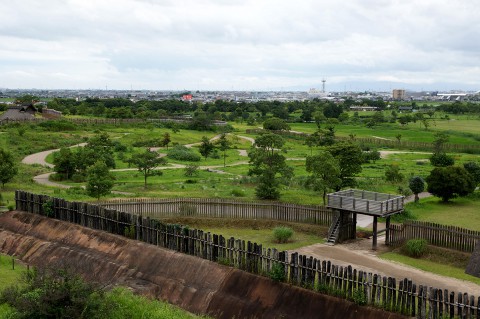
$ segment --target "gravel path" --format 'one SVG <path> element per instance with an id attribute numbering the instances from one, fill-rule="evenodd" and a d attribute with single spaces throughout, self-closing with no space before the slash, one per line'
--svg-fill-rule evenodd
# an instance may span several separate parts
<path id="1" fill-rule="evenodd" d="M 329 260 L 336 265 L 345 266 L 351 265 L 354 269 L 395 277 L 398 281 L 406 277 L 413 280 L 418 285 L 426 285 L 437 288 L 447 289 L 451 291 L 466 293 L 476 296 L 480 296 L 480 285 L 466 281 L 438 275 L 417 269 L 398 263 L 381 259 L 376 255 L 389 249 L 384 245 L 380 244 L 377 252 L 371 251 L 371 240 L 365 239 L 358 239 L 350 243 L 332 246 L 324 244 L 316 244 L 295 250 L 300 254 L 313 257 L 322 260 Z"/>

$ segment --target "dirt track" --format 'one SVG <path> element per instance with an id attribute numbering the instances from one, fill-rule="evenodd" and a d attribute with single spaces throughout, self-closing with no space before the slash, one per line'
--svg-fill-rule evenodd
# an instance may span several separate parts
<path id="1" fill-rule="evenodd" d="M 356 269 L 393 277 L 399 280 L 406 278 L 412 279 L 418 285 L 420 284 L 438 288 L 447 289 L 450 291 L 465 292 L 476 296 L 480 295 L 480 285 L 475 284 L 470 282 L 438 275 L 417 269 L 398 263 L 381 259 L 376 254 L 389 249 L 379 241 L 379 249 L 375 252 L 371 250 L 371 240 L 365 239 L 358 239 L 350 243 L 332 246 L 324 244 L 316 244 L 294 250 L 300 254 L 310 256 L 322 260 L 328 260 L 337 265 L 346 266 L 350 265 Z"/>

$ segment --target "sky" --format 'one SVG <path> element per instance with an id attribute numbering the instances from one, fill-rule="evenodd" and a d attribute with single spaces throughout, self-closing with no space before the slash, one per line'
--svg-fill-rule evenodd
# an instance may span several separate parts
<path id="1" fill-rule="evenodd" d="M 0 0 L 0 88 L 75 89 L 218 90 L 304 90 L 320 88 L 325 78 L 327 91 L 388 91 L 395 88 L 411 90 L 480 90 L 480 2 L 474 0 L 251 0 Z"/>

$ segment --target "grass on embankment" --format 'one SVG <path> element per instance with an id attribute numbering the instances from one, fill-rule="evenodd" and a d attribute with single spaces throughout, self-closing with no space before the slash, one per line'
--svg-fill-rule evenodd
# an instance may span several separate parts
<path id="1" fill-rule="evenodd" d="M 26 269 L 26 267 L 19 263 L 15 259 L 14 269 L 12 269 L 12 257 L 7 255 L 0 254 L 0 291 L 7 287 L 18 282 L 20 279 L 22 274 Z"/>
<path id="2" fill-rule="evenodd" d="M 414 258 L 406 256 L 397 252 L 388 252 L 381 255 L 380 254 L 380 258 L 387 260 L 393 261 L 407 265 L 414 268 L 440 275 L 454 278 L 471 282 L 480 285 L 480 278 L 465 274 L 465 267 L 452 266 L 456 263 L 446 262 L 444 258 L 432 257 L 430 253 L 429 256 L 422 258 Z M 456 254 L 450 251 L 451 256 Z"/>

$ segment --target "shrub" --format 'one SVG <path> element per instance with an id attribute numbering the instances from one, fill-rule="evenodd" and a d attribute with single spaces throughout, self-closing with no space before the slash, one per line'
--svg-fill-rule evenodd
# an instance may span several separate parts
<path id="1" fill-rule="evenodd" d="M 393 182 L 401 182 L 404 180 L 404 176 L 400 171 L 400 169 L 398 165 L 394 164 L 388 166 L 385 172 L 385 177 L 386 181 Z"/>
<path id="2" fill-rule="evenodd" d="M 363 289 L 355 289 L 353 292 L 352 299 L 355 304 L 362 306 L 367 304 L 367 298 L 365 293 Z"/>
<path id="3" fill-rule="evenodd" d="M 277 282 L 284 282 L 286 277 L 285 272 L 285 268 L 281 263 L 275 262 L 272 266 L 272 267 L 269 273 L 268 274 L 269 278 Z"/>
<path id="4" fill-rule="evenodd" d="M 67 120 L 48 120 L 50 121 L 45 121 L 38 124 L 39 127 L 41 127 L 47 131 L 54 131 L 58 132 L 63 131 L 72 131 L 77 129 L 77 125 L 74 123 Z"/>
<path id="5" fill-rule="evenodd" d="M 412 239 L 407 241 L 403 247 L 403 250 L 405 254 L 411 257 L 418 258 L 422 256 L 426 253 L 428 244 L 426 240 L 424 239 Z"/>
<path id="6" fill-rule="evenodd" d="M 53 216 L 54 210 L 54 205 L 52 200 L 49 200 L 44 203 L 43 203 L 42 207 L 43 209 L 44 215 L 48 217 Z"/>
<path id="7" fill-rule="evenodd" d="M 273 233 L 275 240 L 279 243 L 286 243 L 292 237 L 294 233 L 292 229 L 288 227 L 283 226 L 279 226 L 274 228 Z"/>
<path id="8" fill-rule="evenodd" d="M 175 145 L 168 153 L 168 157 L 176 160 L 185 161 L 192 161 L 196 162 L 201 160 L 201 158 L 199 154 L 188 148 L 182 145 Z"/>
<path id="9" fill-rule="evenodd" d="M 246 195 L 244 191 L 240 189 L 234 189 L 231 191 L 231 195 L 235 197 L 245 197 Z"/>
<path id="10" fill-rule="evenodd" d="M 131 239 L 135 239 L 136 235 L 135 229 L 135 225 L 132 224 L 124 229 L 124 236 Z"/>
<path id="11" fill-rule="evenodd" d="M 71 180 L 76 183 L 86 182 L 86 178 L 85 174 L 80 173 L 76 173 L 72 175 Z"/>
<path id="12" fill-rule="evenodd" d="M 198 165 L 190 164 L 188 166 L 187 164 L 185 168 L 184 169 L 184 175 L 187 177 L 197 176 L 198 174 L 198 170 L 199 166 Z"/>

